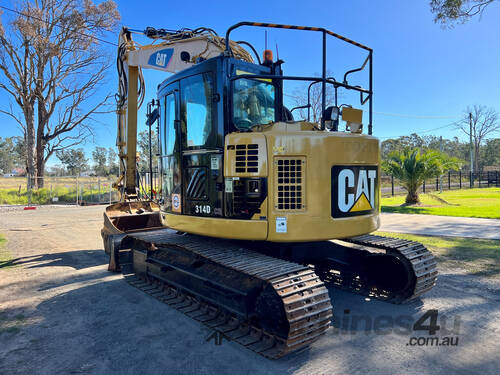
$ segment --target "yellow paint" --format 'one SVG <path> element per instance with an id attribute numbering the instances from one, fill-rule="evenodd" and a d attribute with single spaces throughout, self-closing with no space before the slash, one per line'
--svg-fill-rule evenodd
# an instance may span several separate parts
<path id="1" fill-rule="evenodd" d="M 225 137 L 224 168 L 224 177 L 266 177 L 268 172 L 267 169 L 267 150 L 266 139 L 263 134 L 255 133 L 231 133 Z M 236 145 L 247 145 L 250 144 L 258 144 L 258 161 L 257 172 L 236 172 L 237 152 Z"/>
<path id="2" fill-rule="evenodd" d="M 222 218 L 200 217 L 172 214 L 166 213 L 165 218 L 166 226 L 179 231 L 208 236 L 232 239 L 261 240 L 266 240 L 267 236 L 267 230 L 268 226 L 266 220 L 235 220 Z"/>
<path id="3" fill-rule="evenodd" d="M 136 194 L 136 159 L 137 137 L 137 111 L 138 99 L 137 95 L 138 87 L 138 68 L 130 66 L 128 68 L 128 85 L 127 112 L 127 145 L 126 149 L 127 153 L 126 168 L 126 177 L 125 182 L 126 192 L 130 194 Z"/>
<path id="4" fill-rule="evenodd" d="M 371 210 L 372 208 L 369 202 L 364 193 L 362 193 L 356 202 L 353 206 L 349 211 L 350 212 L 355 212 Z"/>
<path id="5" fill-rule="evenodd" d="M 354 134 L 346 132 L 330 132 L 307 130 L 312 128 L 310 124 L 303 122 L 295 123 L 277 123 L 258 134 L 265 135 L 268 151 L 267 158 L 272 161 L 275 157 L 273 146 L 283 146 L 286 152 L 282 157 L 305 157 L 307 166 L 305 176 L 306 189 L 304 210 L 298 212 L 278 210 L 276 206 L 275 197 L 277 188 L 275 178 L 268 178 L 268 217 L 269 227 L 267 240 L 282 242 L 295 242 L 344 238 L 374 232 L 379 227 L 379 206 L 376 213 L 343 218 L 331 218 L 331 168 L 335 165 L 380 165 L 379 142 L 377 138 L 363 134 Z M 276 233 L 276 217 L 287 217 L 287 233 Z M 269 163 L 270 176 L 274 175 L 275 163 Z"/>
<path id="6" fill-rule="evenodd" d="M 240 70 L 236 70 L 236 75 L 255 75 L 255 73 L 248 72 Z M 257 80 L 268 82 L 272 82 L 272 79 L 260 78 L 254 78 Z"/>

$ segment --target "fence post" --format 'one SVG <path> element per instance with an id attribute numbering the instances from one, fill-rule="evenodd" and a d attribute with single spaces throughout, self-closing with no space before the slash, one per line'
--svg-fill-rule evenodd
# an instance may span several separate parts
<path id="1" fill-rule="evenodd" d="M 451 171 L 448 171 L 448 189 L 451 190 Z"/>
<path id="2" fill-rule="evenodd" d="M 462 189 L 462 178 L 461 169 L 459 172 L 459 188 Z"/>
<path id="3" fill-rule="evenodd" d="M 31 181 L 31 172 L 27 173 L 27 189 L 28 203 L 28 207 L 31 207 L 31 194 L 32 190 Z"/>
<path id="4" fill-rule="evenodd" d="M 480 171 L 478 172 L 477 173 L 478 186 L 480 189 L 481 185 L 481 173 Z"/>
<path id="5" fill-rule="evenodd" d="M 426 188 L 425 183 L 425 179 L 423 182 L 423 192 L 425 195 L 426 189 L 425 186 Z"/>
<path id="6" fill-rule="evenodd" d="M 99 196 L 98 200 L 98 203 L 102 202 L 101 201 L 101 186 L 100 177 L 98 177 L 98 195 L 99 193 L 98 198 Z"/>
<path id="7" fill-rule="evenodd" d="M 79 191 L 78 176 L 76 176 L 76 204 L 78 207 L 78 199 Z"/>
<path id="8" fill-rule="evenodd" d="M 470 188 L 473 188 L 473 172 L 471 171 L 469 172 L 470 184 Z"/>
<path id="9" fill-rule="evenodd" d="M 436 191 L 439 190 L 439 182 L 440 176 L 438 177 L 436 177 Z"/>
<path id="10" fill-rule="evenodd" d="M 395 176 L 391 175 L 391 195 L 394 196 L 394 177 Z"/>

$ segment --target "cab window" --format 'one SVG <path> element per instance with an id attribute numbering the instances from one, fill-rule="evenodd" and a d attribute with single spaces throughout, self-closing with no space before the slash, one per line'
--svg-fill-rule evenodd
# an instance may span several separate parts
<path id="1" fill-rule="evenodd" d="M 238 79 L 234 81 L 233 92 L 233 121 L 235 126 L 241 130 L 246 130 L 255 125 L 264 125 L 275 121 L 275 87 L 271 82 L 249 79 Z"/>
<path id="2" fill-rule="evenodd" d="M 181 81 L 181 117 L 182 131 L 184 135 L 184 147 L 190 148 L 193 147 L 198 148 L 211 146 L 214 130 L 213 122 L 215 116 L 213 96 L 214 92 L 214 86 L 212 76 L 208 73 L 204 73 L 196 76 L 189 77 Z"/>
<path id="3" fill-rule="evenodd" d="M 166 96 L 165 101 L 165 137 L 164 144 L 166 145 L 164 154 L 169 155 L 173 154 L 174 150 L 175 140 L 175 97 L 173 93 Z"/>

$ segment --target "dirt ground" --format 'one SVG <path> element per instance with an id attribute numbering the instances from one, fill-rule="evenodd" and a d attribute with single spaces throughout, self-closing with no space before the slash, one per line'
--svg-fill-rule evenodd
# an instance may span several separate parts
<path id="1" fill-rule="evenodd" d="M 43 207 L 34 211 L 0 208 L 0 230 L 7 238 L 6 250 L 11 252 L 13 261 L 0 269 L 0 374 L 262 374 L 409 373 L 498 374 L 500 367 L 499 351 L 500 315 L 500 280 L 468 275 L 462 270 L 441 268 L 437 286 L 422 298 L 405 305 L 394 305 L 331 289 L 335 320 L 333 326 L 321 339 L 305 350 L 274 361 L 266 359 L 233 342 L 223 341 L 221 346 L 205 340 L 212 332 L 208 328 L 127 284 L 120 275 L 107 272 L 107 258 L 102 249 L 100 234 L 103 207 Z M 425 312 L 437 308 L 440 330 L 432 337 L 425 331 L 413 331 L 413 325 Z M 446 336 L 458 341 L 456 346 L 444 345 Z M 437 337 L 441 345 L 430 345 L 433 337 Z"/>

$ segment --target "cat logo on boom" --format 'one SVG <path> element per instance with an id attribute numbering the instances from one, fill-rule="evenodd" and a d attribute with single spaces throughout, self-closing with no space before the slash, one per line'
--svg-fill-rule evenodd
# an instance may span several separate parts
<path id="1" fill-rule="evenodd" d="M 376 212 L 378 209 L 378 168 L 375 166 L 333 166 L 331 178 L 332 180 L 332 217 L 337 218 L 364 215 Z"/>

